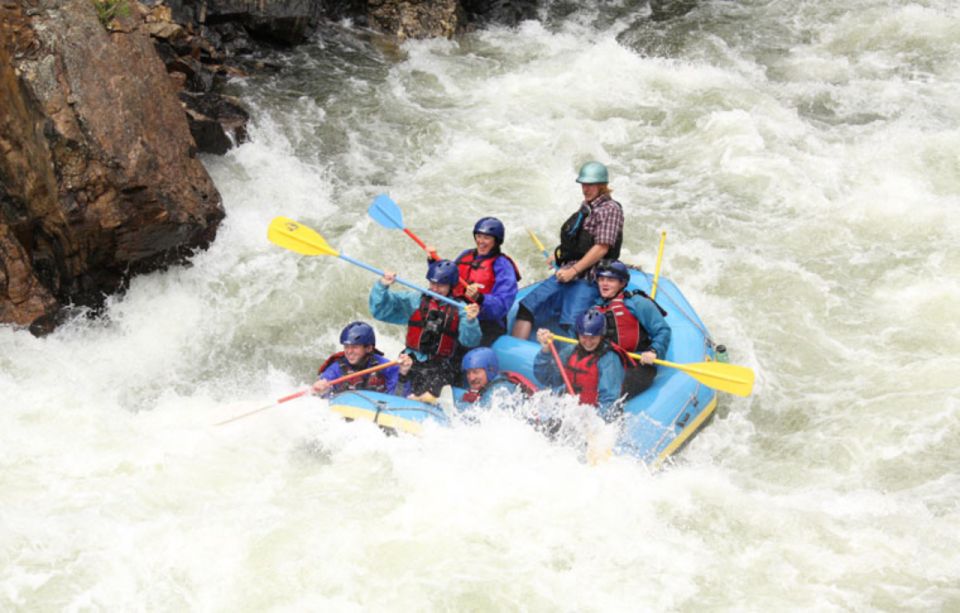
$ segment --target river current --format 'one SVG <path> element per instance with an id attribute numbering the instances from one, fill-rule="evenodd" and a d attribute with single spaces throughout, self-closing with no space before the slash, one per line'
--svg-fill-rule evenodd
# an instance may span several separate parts
<path id="1" fill-rule="evenodd" d="M 399 46 L 342 23 L 303 47 L 268 58 L 278 69 L 229 86 L 254 111 L 250 142 L 205 162 L 223 196 L 227 217 L 213 246 L 182 267 L 137 278 L 98 320 L 80 316 L 46 338 L 0 327 L 0 610 L 10 611 L 709 610 L 960 610 L 960 95 L 960 9 L 954 1 L 717 1 L 664 21 L 652 22 L 643 2 L 552 2 L 537 22 L 475 32 L 456 40 L 411 41 Z M 506 251 L 517 259 L 527 283 L 547 275 L 540 256 L 522 229 L 530 227 L 549 243 L 579 200 L 575 169 L 590 158 L 605 161 L 627 218 L 623 259 L 652 271 L 661 230 L 667 233 L 662 272 L 677 283 L 732 361 L 755 369 L 758 381 L 750 398 L 722 396 L 716 418 L 661 472 L 624 456 L 591 466 L 575 446 L 549 442 L 505 411 L 469 426 L 430 429 L 423 437 L 386 437 L 370 424 L 344 423 L 316 397 L 292 401 L 222 427 L 217 421 L 264 406 L 308 383 L 349 320 L 368 319 L 367 293 L 376 276 L 332 257 L 298 257 L 266 241 L 268 221 L 280 214 L 307 224 L 348 255 L 419 282 L 425 272 L 423 253 L 401 232 L 382 229 L 364 213 L 374 195 L 386 191 L 402 208 L 406 225 L 446 255 L 470 246 L 473 221 L 495 214 L 507 224 Z M 380 346 L 392 355 L 402 346 L 401 327 L 377 324 Z"/>

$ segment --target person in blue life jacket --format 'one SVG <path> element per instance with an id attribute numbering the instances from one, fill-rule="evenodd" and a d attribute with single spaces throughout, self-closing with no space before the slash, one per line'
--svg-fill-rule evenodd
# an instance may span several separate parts
<path id="1" fill-rule="evenodd" d="M 481 305 L 478 318 L 482 333 L 480 345 L 489 347 L 497 338 L 506 333 L 507 315 L 512 306 L 518 291 L 518 282 L 522 276 L 514 260 L 500 250 L 506 237 L 503 223 L 495 217 L 484 217 L 477 221 L 473 229 L 473 235 L 476 247 L 462 252 L 456 259 L 460 278 L 467 283 L 467 288 L 458 283 L 454 287 L 451 294 L 458 299 L 463 296 Z"/>
<path id="2" fill-rule="evenodd" d="M 500 371 L 496 353 L 488 347 L 478 347 L 467 352 L 462 361 L 461 367 L 465 375 L 467 389 L 458 403 L 459 408 L 467 408 L 473 406 L 488 407 L 493 395 L 498 389 L 505 389 L 509 394 L 519 389 L 526 395 L 531 395 L 537 391 L 536 385 L 524 376 L 510 371 Z"/>
<path id="3" fill-rule="evenodd" d="M 455 356 L 458 346 L 475 347 L 480 342 L 481 332 L 477 319 L 480 307 L 476 304 L 468 304 L 463 311 L 428 295 L 410 291 L 389 291 L 397 275 L 388 270 L 372 288 L 369 297 L 369 308 L 374 318 L 388 323 L 407 324 L 406 346 L 398 360 L 400 364 L 400 382 L 403 387 L 401 394 L 423 399 L 427 393 L 437 398 L 443 386 L 454 383 L 459 371 Z M 431 291 L 449 297 L 452 287 L 459 281 L 457 266 L 448 259 L 430 262 L 426 276 Z"/>
<path id="4" fill-rule="evenodd" d="M 596 406 L 599 414 L 605 421 L 614 421 L 621 413 L 621 398 L 624 379 L 624 367 L 619 356 L 605 336 L 606 316 L 592 307 L 580 315 L 576 321 L 577 344 L 557 348 L 558 354 L 573 388 L 581 403 Z M 549 329 L 540 328 L 536 336 L 541 348 L 534 361 L 534 374 L 538 380 L 560 392 L 566 392 L 564 380 L 550 348 L 552 334 Z"/>
<path id="5" fill-rule="evenodd" d="M 558 267 L 553 277 L 547 279 L 527 294 L 520 303 L 511 334 L 517 338 L 528 339 L 537 320 L 544 320 L 559 312 L 559 326 L 569 330 L 578 316 L 593 304 L 597 297 L 596 285 L 589 280 L 589 273 L 602 258 L 615 259 L 619 257 L 623 237 L 624 217 L 621 204 L 612 199 L 607 166 L 592 160 L 581 167 L 576 181 L 581 184 L 583 199 L 577 211 L 566 220 L 560 231 L 560 243 L 551 259 Z"/>
<path id="6" fill-rule="evenodd" d="M 342 331 L 339 340 L 344 349 L 330 356 L 318 370 L 319 377 L 312 387 L 314 393 L 323 396 L 329 396 L 346 390 L 365 390 L 393 394 L 397 387 L 400 367 L 396 365 L 333 385 L 329 382 L 343 376 L 390 362 L 376 347 L 376 339 L 374 329 L 368 324 L 358 321 L 350 322 Z"/>
<path id="7" fill-rule="evenodd" d="M 666 314 L 643 290 L 624 291 L 631 277 L 627 266 L 618 260 L 604 259 L 597 265 L 594 272 L 599 293 L 595 306 L 606 318 L 606 337 L 614 344 L 626 351 L 640 354 L 639 361 L 624 355 L 626 371 L 623 391 L 629 399 L 652 386 L 657 371 L 652 361 L 665 356 L 671 339 L 671 328 L 664 318 Z"/>

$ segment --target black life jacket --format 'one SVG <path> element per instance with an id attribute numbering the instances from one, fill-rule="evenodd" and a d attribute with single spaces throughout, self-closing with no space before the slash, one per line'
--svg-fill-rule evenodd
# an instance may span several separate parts
<path id="1" fill-rule="evenodd" d="M 477 250 L 473 249 L 459 257 L 456 261 L 460 277 L 468 284 L 477 283 L 481 285 L 479 292 L 483 294 L 488 294 L 493 290 L 496 279 L 494 268 L 495 261 L 500 257 L 506 258 L 513 267 L 516 274 L 517 282 L 521 279 L 519 268 L 509 255 L 500 253 L 497 247 L 495 253 L 489 257 L 478 258 Z M 452 297 L 458 297 L 463 296 L 465 292 L 465 285 L 457 283 L 452 290 Z"/>
<path id="2" fill-rule="evenodd" d="M 621 205 L 607 195 L 601 195 L 592 202 L 583 204 L 579 210 L 568 218 L 560 229 L 560 244 L 556 249 L 554 254 L 558 265 L 578 260 L 584 256 L 596 242 L 593 236 L 583 228 L 595 205 L 600 204 L 604 197 L 622 210 Z M 612 244 L 604 258 L 613 259 L 619 259 L 623 237 L 622 227 L 613 246 Z"/>
<path id="3" fill-rule="evenodd" d="M 527 378 L 519 373 L 511 371 L 502 371 L 494 381 L 501 378 L 516 385 L 526 396 L 532 396 L 537 390 L 537 386 Z M 494 382 L 487 382 L 489 383 L 478 391 L 469 390 L 463 394 L 460 401 L 468 403 L 473 403 L 480 399 L 485 392 Z"/>
<path id="4" fill-rule="evenodd" d="M 421 299 L 419 307 L 414 312 L 409 319 L 406 340 L 406 347 L 432 357 L 452 357 L 458 345 L 459 309 L 446 303 L 442 303 L 429 295 L 424 295 Z"/>
<path id="5" fill-rule="evenodd" d="M 387 393 L 387 382 L 383 369 L 338 384 L 332 387 L 335 392 L 350 390 L 366 390 Z M 338 363 L 341 375 L 346 375 L 379 365 L 376 356 L 383 356 L 381 351 L 376 349 L 368 355 L 365 364 L 355 367 L 348 362 L 343 351 L 331 355 L 318 370 L 318 375 L 322 375 L 333 363 Z"/>

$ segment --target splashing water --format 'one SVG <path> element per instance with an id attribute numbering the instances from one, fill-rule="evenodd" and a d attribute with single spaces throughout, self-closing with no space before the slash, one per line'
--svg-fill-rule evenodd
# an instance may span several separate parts
<path id="1" fill-rule="evenodd" d="M 77 319 L 43 340 L 6 327 L 0 333 L 0 610 L 383 610 L 960 609 L 960 391 L 960 325 L 960 221 L 960 11 L 953 2 L 703 2 L 685 14 L 654 23 L 633 3 L 547 3 L 542 22 L 472 33 L 459 40 L 408 42 L 398 48 L 369 34 L 332 27 L 312 44 L 278 56 L 282 71 L 231 85 L 255 111 L 251 142 L 207 162 L 229 214 L 214 245 L 187 267 L 137 278 L 100 320 Z M 723 397 L 717 419 L 662 473 L 623 456 L 592 466 L 575 442 L 550 442 L 505 408 L 448 429 L 431 426 L 423 437 L 385 437 L 370 424 L 344 423 L 317 398 L 298 399 L 221 428 L 211 424 L 279 398 L 309 381 L 348 320 L 369 318 L 365 299 L 374 276 L 334 259 L 297 257 L 266 242 L 266 225 L 277 214 L 302 220 L 347 254 L 417 281 L 425 271 L 422 252 L 400 232 L 389 232 L 364 217 L 373 195 L 386 190 L 403 208 L 406 224 L 448 257 L 469 245 L 473 221 L 494 214 L 508 226 L 506 248 L 531 283 L 546 274 L 539 251 L 522 236 L 527 225 L 549 242 L 579 199 L 574 169 L 589 158 L 607 162 L 627 219 L 623 259 L 652 270 L 660 229 L 669 232 L 663 272 L 677 282 L 734 361 L 755 368 L 759 384 L 750 399 Z M 379 346 L 391 355 L 400 349 L 402 329 L 378 323 Z"/>

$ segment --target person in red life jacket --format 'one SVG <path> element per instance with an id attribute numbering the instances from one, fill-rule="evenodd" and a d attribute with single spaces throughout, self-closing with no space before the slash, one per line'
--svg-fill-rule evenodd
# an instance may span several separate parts
<path id="1" fill-rule="evenodd" d="M 500 371 L 496 353 L 488 347 L 481 347 L 470 350 L 464 357 L 461 366 L 465 374 L 467 389 L 456 404 L 461 409 L 473 406 L 489 406 L 494 394 L 499 388 L 513 394 L 519 388 L 525 395 L 531 395 L 537 391 L 536 385 L 524 376 L 510 371 Z"/>
<path id="2" fill-rule="evenodd" d="M 576 331 L 579 342 L 575 345 L 564 345 L 557 348 L 562 363 L 574 390 L 578 395 L 581 403 L 595 406 L 603 420 L 614 421 L 621 413 L 620 401 L 624 377 L 624 368 L 620 357 L 612 348 L 605 336 L 606 316 L 592 307 L 576 319 Z M 539 381 L 559 392 L 565 392 L 566 388 L 562 375 L 549 347 L 552 337 L 550 329 L 542 328 L 537 331 L 537 339 L 542 346 L 534 361 L 534 374 Z"/>
<path id="3" fill-rule="evenodd" d="M 555 274 L 535 287 L 520 302 L 512 331 L 513 336 L 524 339 L 529 338 L 536 320 L 544 321 L 557 316 L 562 329 L 571 329 L 577 317 L 593 304 L 597 296 L 596 286 L 585 278 L 594 266 L 603 258 L 618 259 L 623 239 L 624 216 L 621 204 L 611 198 L 607 166 L 592 160 L 581 167 L 577 179 L 584 197 L 577 212 L 570 216 L 560 229 L 560 244 L 555 250 L 553 259 L 559 267 Z"/>
<path id="4" fill-rule="evenodd" d="M 623 392 L 630 398 L 650 387 L 656 375 L 656 368 L 652 362 L 659 357 L 665 356 L 671 339 L 671 328 L 664 318 L 665 312 L 642 290 L 625 291 L 631 277 L 627 266 L 618 260 L 602 260 L 594 269 L 600 296 L 594 306 L 606 316 L 606 336 L 613 343 L 626 351 L 640 354 L 639 361 L 627 359 Z"/>
<path id="5" fill-rule="evenodd" d="M 477 319 L 479 304 L 468 304 L 461 310 L 428 295 L 410 291 L 389 291 L 396 277 L 395 273 L 388 272 L 372 287 L 369 298 L 369 308 L 374 318 L 388 323 L 407 324 L 406 346 L 400 358 L 400 381 L 403 386 L 402 395 L 422 397 L 425 392 L 437 397 L 444 385 L 453 383 L 459 372 L 455 355 L 459 346 L 474 347 L 480 342 L 481 332 Z M 448 259 L 430 262 L 426 276 L 431 291 L 449 297 L 452 287 L 459 281 L 457 266 Z"/>
<path id="6" fill-rule="evenodd" d="M 501 221 L 494 217 L 484 217 L 477 221 L 473 229 L 476 248 L 465 250 L 455 260 L 459 270 L 459 277 L 469 285 L 456 284 L 451 292 L 454 297 L 464 296 L 480 305 L 479 319 L 482 335 L 480 346 L 490 346 L 497 338 L 506 333 L 507 315 L 515 300 L 521 275 L 515 262 L 500 250 L 505 238 L 505 228 Z"/>
<path id="7" fill-rule="evenodd" d="M 318 370 L 319 379 L 312 386 L 314 393 L 325 396 L 348 390 L 367 390 L 392 394 L 396 390 L 399 374 L 399 366 L 393 366 L 334 385 L 330 381 L 346 375 L 389 362 L 376 347 L 375 332 L 371 326 L 363 322 L 356 321 L 347 325 L 342 331 L 339 339 L 344 349 L 330 356 Z"/>

